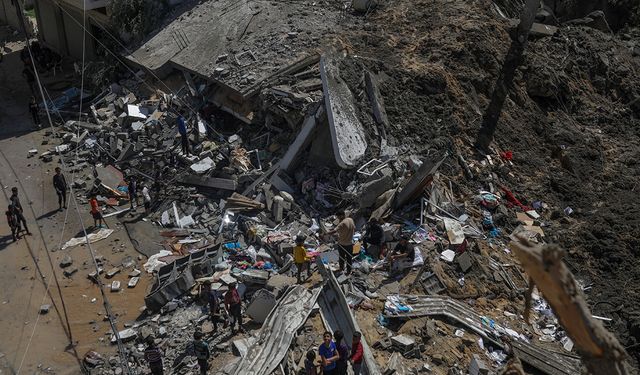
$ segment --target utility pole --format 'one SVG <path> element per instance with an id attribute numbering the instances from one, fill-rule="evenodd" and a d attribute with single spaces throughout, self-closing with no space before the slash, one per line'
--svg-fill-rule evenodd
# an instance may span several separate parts
<path id="1" fill-rule="evenodd" d="M 526 47 L 529 33 L 535 18 L 535 14 L 539 6 L 540 0 L 527 0 L 525 5 L 521 13 L 520 21 L 504 61 L 503 66 L 495 86 L 490 103 L 483 117 L 481 126 L 477 136 L 475 146 L 480 152 L 489 153 L 489 146 L 493 139 L 508 90 L 512 83 L 516 71 L 522 60 L 522 56 Z"/>

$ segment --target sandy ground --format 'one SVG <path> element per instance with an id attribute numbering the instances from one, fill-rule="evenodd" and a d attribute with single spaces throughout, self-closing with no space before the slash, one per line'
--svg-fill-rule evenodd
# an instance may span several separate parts
<path id="1" fill-rule="evenodd" d="M 88 350 L 97 349 L 102 353 L 114 350 L 108 342 L 109 323 L 103 320 L 104 312 L 99 288 L 86 278 L 93 268 L 86 245 L 67 249 L 79 271 L 70 278 L 64 277 L 58 264 L 66 253 L 59 250 L 61 244 L 81 233 L 80 217 L 88 228 L 94 224 L 85 205 L 78 203 L 79 217 L 71 200 L 68 211 L 57 211 L 57 197 L 50 183 L 57 160 L 47 164 L 36 158 L 27 158 L 27 151 L 31 149 L 46 150 L 50 145 L 42 145 L 46 130 L 35 131 L 28 111 L 29 89 L 21 77 L 22 68 L 19 55 L 20 42 L 6 44 L 4 60 L 0 66 L 0 181 L 6 201 L 13 186 L 18 186 L 29 227 L 33 234 L 13 243 L 10 230 L 3 215 L 0 226 L 0 330 L 3 334 L 0 344 L 0 374 L 37 373 L 49 368 L 56 374 L 76 374 L 80 372 L 79 362 Z M 123 227 L 110 217 L 108 223 L 115 232 L 107 239 L 91 246 L 108 261 L 105 269 L 118 264 L 127 256 L 133 256 L 139 268 L 144 261 L 140 261 Z M 108 297 L 118 317 L 118 329 L 124 329 L 124 324 L 134 321 L 139 314 L 150 278 L 144 274 L 136 289 L 125 289 L 118 293 L 108 293 Z M 52 272 L 56 273 L 76 349 L 67 350 L 70 342 L 66 329 L 67 321 Z M 41 304 L 54 304 L 47 315 L 38 315 Z M 113 280 L 119 280 L 126 286 L 128 271 L 115 276 Z M 64 76 L 45 77 L 45 81 L 58 81 Z M 8 37 L 6 28 L 2 27 L 0 38 Z M 59 140 L 51 138 L 49 144 L 58 144 Z M 45 242 L 51 259 L 46 255 Z M 67 181 L 73 181 L 68 174 Z"/>

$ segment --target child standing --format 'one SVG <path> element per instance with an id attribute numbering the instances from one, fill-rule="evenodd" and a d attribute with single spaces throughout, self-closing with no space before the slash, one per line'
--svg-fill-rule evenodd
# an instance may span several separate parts
<path id="1" fill-rule="evenodd" d="M 314 350 L 309 350 L 306 355 L 305 364 L 305 375 L 318 375 L 316 364 L 315 365 L 316 354 Z"/>
<path id="2" fill-rule="evenodd" d="M 310 263 L 304 245 L 306 238 L 303 234 L 298 234 L 295 239 L 296 245 L 293 250 L 294 263 L 295 263 L 297 270 L 297 283 L 299 284 L 302 282 L 301 275 L 303 268 L 306 269 L 307 279 L 310 275 Z"/>

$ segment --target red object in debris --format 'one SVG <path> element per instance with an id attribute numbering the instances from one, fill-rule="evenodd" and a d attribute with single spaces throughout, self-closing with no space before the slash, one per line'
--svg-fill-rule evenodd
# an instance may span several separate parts
<path id="1" fill-rule="evenodd" d="M 515 206 L 519 207 L 524 211 L 532 210 L 531 209 L 531 208 L 521 203 L 510 190 L 503 186 L 500 186 L 501 190 L 505 193 L 508 203 L 509 201 L 509 206 Z"/>
<path id="2" fill-rule="evenodd" d="M 511 161 L 513 157 L 513 152 L 509 150 L 508 151 L 500 152 L 500 155 L 504 160 Z"/>

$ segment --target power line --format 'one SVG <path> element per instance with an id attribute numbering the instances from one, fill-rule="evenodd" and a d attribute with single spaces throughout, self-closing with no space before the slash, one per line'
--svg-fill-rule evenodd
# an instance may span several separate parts
<path id="1" fill-rule="evenodd" d="M 36 332 L 40 318 L 43 314 L 38 313 L 34 326 L 26 347 L 17 372 L 18 374 L 20 373 L 29 350 L 31 344 Z M 83 32 L 83 52 L 81 76 L 81 84 L 79 110 L 79 121 L 81 120 L 82 112 L 82 106 L 84 86 L 85 53 L 85 35 Z M 64 235 L 68 219 L 69 210 L 66 210 L 59 242 L 58 248 L 61 248 L 64 240 Z M 51 282 L 55 277 L 55 270 L 52 262 L 50 262 L 53 278 L 50 278 L 45 289 L 42 300 L 41 305 L 43 304 L 48 294 Z M 71 327 L 68 325 L 69 334 L 69 338 L 71 342 L 71 347 L 74 347 L 72 338 Z M 75 149 L 76 157 L 75 161 L 77 164 L 78 156 L 79 158 L 78 148 Z M 83 16 L 85 16 L 86 9 L 86 5 L 83 3 Z M 72 182 L 74 180 L 75 172 L 74 172 L 71 177 Z M 68 318 L 65 311 L 65 317 L 68 323 Z M 47 97 L 51 98 L 47 91 Z M 43 194 L 44 192 L 44 180 L 43 182 Z M 49 252 L 45 245 L 45 251 Z M 5 157 L 5 158 L 9 164 L 9 160 Z M 65 190 L 63 194 L 67 193 Z M 59 111 L 57 112 L 60 117 Z M 18 178 L 17 174 L 15 178 Z M 66 203 L 66 197 L 64 201 Z M 54 303 L 53 299 L 51 303 Z M 42 238 L 44 243 L 44 238 Z M 79 134 L 77 134 L 78 138 Z M 37 226 L 37 219 L 36 224 Z"/>
<path id="2" fill-rule="evenodd" d="M 73 189 L 73 185 L 70 185 L 70 190 L 76 212 L 82 227 L 85 238 L 96 272 L 96 278 L 103 300 L 103 304 L 112 330 L 116 339 L 120 356 L 120 363 L 124 373 L 130 375 L 131 373 L 124 348 L 114 321 L 111 305 L 109 302 L 103 287 L 96 258 L 95 253 L 90 243 L 86 229 L 80 213 Z M 45 108 L 50 126 L 53 132 L 57 134 L 52 121 L 48 105 L 45 99 L 43 88 L 37 68 L 34 61 L 26 28 L 24 19 L 21 15 L 21 7 L 16 3 L 16 10 L 24 33 L 28 51 L 30 55 L 36 79 Z M 67 169 L 63 158 L 61 156 L 60 160 L 63 172 Z M 63 308 L 65 308 L 64 301 L 60 291 L 60 296 L 63 303 Z M 45 243 L 45 248 L 50 259 L 50 256 Z M 66 308 L 65 315 L 66 317 Z"/>

